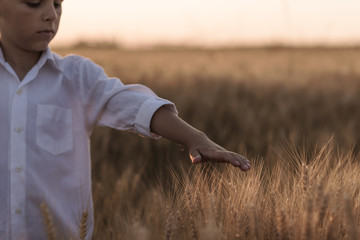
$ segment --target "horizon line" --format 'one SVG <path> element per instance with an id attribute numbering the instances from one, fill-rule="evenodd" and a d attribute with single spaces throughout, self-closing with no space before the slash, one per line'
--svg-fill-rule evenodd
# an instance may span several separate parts
<path id="1" fill-rule="evenodd" d="M 133 46 L 116 41 L 108 40 L 79 40 L 67 44 L 63 44 L 57 43 L 52 46 L 53 49 L 61 49 L 84 48 L 91 48 L 114 49 L 172 49 L 239 49 L 306 49 L 360 49 L 360 42 L 346 43 L 288 43 L 277 42 L 248 44 L 249 43 L 241 43 L 210 45 L 205 44 L 189 43 L 162 43 L 142 44 L 138 44 Z"/>

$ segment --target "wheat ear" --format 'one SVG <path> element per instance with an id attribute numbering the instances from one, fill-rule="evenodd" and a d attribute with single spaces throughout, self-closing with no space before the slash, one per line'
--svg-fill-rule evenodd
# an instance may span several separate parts
<path id="1" fill-rule="evenodd" d="M 87 227 L 88 221 L 88 213 L 86 209 L 82 214 L 80 225 L 79 232 L 79 236 L 81 240 L 84 240 L 86 238 L 88 231 L 88 225 Z"/>
<path id="2" fill-rule="evenodd" d="M 41 203 L 40 206 L 41 211 L 42 213 L 43 219 L 45 223 L 46 228 L 47 236 L 49 240 L 56 240 L 57 238 L 57 234 L 52 216 L 49 209 L 45 203 Z"/>

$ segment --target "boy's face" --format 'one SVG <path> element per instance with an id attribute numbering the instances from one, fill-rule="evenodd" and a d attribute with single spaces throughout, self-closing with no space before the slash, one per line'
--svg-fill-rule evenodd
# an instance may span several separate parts
<path id="1" fill-rule="evenodd" d="M 0 0 L 0 21 L 1 43 L 5 46 L 10 46 L 27 51 L 42 51 L 46 49 L 49 43 L 55 35 L 58 29 L 62 10 L 61 5 L 63 0 Z"/>

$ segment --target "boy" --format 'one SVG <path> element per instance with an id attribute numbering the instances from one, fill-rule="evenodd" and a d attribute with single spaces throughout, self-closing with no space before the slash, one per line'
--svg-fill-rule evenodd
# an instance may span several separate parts
<path id="1" fill-rule="evenodd" d="M 190 159 L 195 164 L 206 160 L 229 163 L 245 171 L 250 169 L 249 161 L 243 156 L 226 150 L 208 139 L 205 134 L 195 129 L 180 119 L 173 104 L 156 96 L 151 90 L 141 85 L 124 85 L 117 79 L 107 77 L 101 68 L 89 60 L 76 56 L 61 57 L 51 52 L 48 45 L 55 35 L 60 21 L 62 0 L 0 0 L 0 30 L 1 34 L 0 45 L 0 164 L 0 239 L 46 239 L 45 228 L 39 205 L 45 202 L 55 220 L 56 227 L 65 239 L 76 236 L 80 213 L 85 209 L 92 209 L 89 139 L 92 129 L 96 124 L 112 127 L 121 130 L 130 130 L 142 135 L 155 138 L 161 136 L 189 147 Z M 91 238 L 93 216 L 90 210 L 88 238 Z"/>

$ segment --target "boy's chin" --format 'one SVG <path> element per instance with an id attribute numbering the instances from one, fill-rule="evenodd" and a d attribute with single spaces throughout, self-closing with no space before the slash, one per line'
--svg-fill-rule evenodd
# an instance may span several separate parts
<path id="1" fill-rule="evenodd" d="M 34 47 L 30 50 L 32 51 L 39 52 L 45 51 L 48 47 L 50 42 L 46 43 L 36 44 L 36 46 L 32 46 Z"/>

